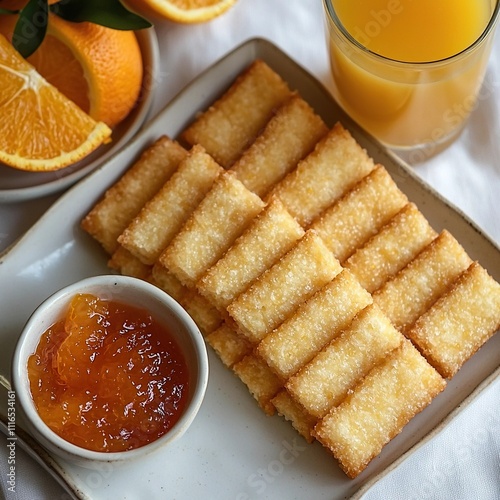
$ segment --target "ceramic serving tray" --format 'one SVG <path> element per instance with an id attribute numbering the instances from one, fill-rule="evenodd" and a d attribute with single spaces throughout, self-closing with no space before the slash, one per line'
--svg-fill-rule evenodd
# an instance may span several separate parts
<path id="1" fill-rule="evenodd" d="M 500 358 L 500 335 L 495 335 L 460 371 L 431 405 L 413 419 L 359 477 L 352 481 L 342 473 L 333 457 L 317 443 L 309 446 L 280 416 L 268 417 L 259 408 L 242 383 L 210 351 L 210 376 L 206 398 L 194 423 L 185 436 L 171 447 L 123 468 L 107 465 L 94 470 L 82 469 L 51 456 L 35 446 L 38 459 L 78 498 L 97 500 L 109 498 L 131 499 L 142 498 L 160 498 L 179 499 L 210 498 L 240 500 L 251 498 L 322 499 L 341 499 L 356 495 L 368 484 L 381 477 L 439 429 L 469 401 L 496 375 Z M 341 110 L 321 84 L 275 46 L 262 39 L 253 39 L 243 44 L 202 74 L 173 100 L 129 145 L 64 195 L 0 261 L 0 380 L 8 385 L 11 358 L 15 343 L 27 318 L 37 305 L 55 290 L 84 277 L 108 272 L 106 256 L 99 246 L 79 228 L 79 222 L 105 191 L 139 155 L 142 150 L 163 133 L 175 137 L 202 110 L 215 100 L 242 70 L 256 58 L 262 58 L 311 104 L 330 126 L 339 119 L 374 159 L 384 165 L 411 201 L 415 202 L 437 231 L 447 228 L 462 244 L 472 258 L 478 260 L 496 280 L 500 280 L 500 250 L 470 221 L 448 204 L 419 179 L 409 168 L 355 125 Z M 2 398 L 2 411 L 5 417 L 6 398 Z M 22 421 L 20 415 L 17 423 L 22 433 Z M 30 436 L 22 434 L 28 443 Z"/>

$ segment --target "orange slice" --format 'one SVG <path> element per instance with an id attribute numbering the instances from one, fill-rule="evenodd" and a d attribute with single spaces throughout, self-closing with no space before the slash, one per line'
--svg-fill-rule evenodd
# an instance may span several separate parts
<path id="1" fill-rule="evenodd" d="M 17 169 L 33 171 L 45 171 L 56 170 L 76 162 L 89 154 L 109 138 L 112 130 L 105 124 L 94 120 L 43 78 L 12 46 L 4 36 L 0 35 L 0 87 L 2 91 L 0 95 L 0 161 Z"/>
<path id="2" fill-rule="evenodd" d="M 79 106 L 84 111 L 97 121 L 102 121 L 113 128 L 127 116 L 136 104 L 140 94 L 143 78 L 143 64 L 141 51 L 135 33 L 131 31 L 117 30 L 87 22 L 77 23 L 70 22 L 49 13 L 47 33 L 42 43 L 28 60 L 44 78 Z M 0 33 L 11 39 L 17 16 L 0 16 Z"/>
<path id="3" fill-rule="evenodd" d="M 207 21 L 216 17 L 227 11 L 232 5 L 236 3 L 236 0 L 126 0 L 126 4 L 139 13 L 154 14 L 176 22 L 185 23 L 195 23 Z"/>

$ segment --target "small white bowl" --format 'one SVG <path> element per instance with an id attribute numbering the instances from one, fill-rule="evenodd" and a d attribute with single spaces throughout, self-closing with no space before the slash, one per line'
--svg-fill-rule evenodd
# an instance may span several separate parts
<path id="1" fill-rule="evenodd" d="M 188 314 L 174 299 L 158 288 L 142 280 L 125 276 L 113 275 L 102 275 L 83 280 L 68 286 L 55 293 L 44 301 L 34 312 L 27 322 L 16 346 L 12 364 L 12 381 L 17 400 L 26 418 L 27 424 L 34 438 L 50 452 L 83 467 L 94 468 L 104 461 L 116 463 L 137 459 L 170 443 L 181 436 L 188 428 L 193 421 L 203 401 L 208 381 L 208 357 L 204 340 L 197 326 Z M 168 432 L 153 442 L 138 448 L 121 452 L 101 452 L 88 450 L 70 443 L 58 435 L 47 426 L 38 414 L 31 395 L 27 366 L 29 356 L 35 352 L 41 336 L 49 327 L 64 316 L 70 301 L 77 293 L 90 293 L 105 299 L 115 300 L 148 310 L 154 318 L 170 330 L 185 357 L 190 376 L 188 400 L 184 412 Z"/>

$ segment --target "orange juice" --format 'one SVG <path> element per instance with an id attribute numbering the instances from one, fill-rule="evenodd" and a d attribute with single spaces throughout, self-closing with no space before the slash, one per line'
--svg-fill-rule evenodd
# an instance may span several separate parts
<path id="1" fill-rule="evenodd" d="M 350 0 L 332 0 L 333 5 L 342 24 L 359 42 L 371 51 L 385 57 L 406 62 L 426 62 L 435 61 L 455 55 L 473 44 L 484 30 L 491 16 L 491 5 L 490 1 L 472 0 L 401 0 L 392 2 L 387 0 L 363 0 L 363 2 L 354 2 Z"/>
<path id="2" fill-rule="evenodd" d="M 492 38 L 482 34 L 493 32 L 498 8 L 494 0 L 365 0 L 359 3 L 348 0 L 325 0 L 329 32 L 330 55 L 334 82 L 334 94 L 338 101 L 357 122 L 388 146 L 402 149 L 445 142 L 456 135 L 474 107 L 484 75 Z"/>

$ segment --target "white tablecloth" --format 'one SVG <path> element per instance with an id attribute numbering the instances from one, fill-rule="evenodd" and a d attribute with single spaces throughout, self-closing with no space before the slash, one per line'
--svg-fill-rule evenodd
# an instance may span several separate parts
<path id="1" fill-rule="evenodd" d="M 194 25 L 179 25 L 163 21 L 155 21 L 162 61 L 154 108 L 157 112 L 189 82 L 212 63 L 239 44 L 253 37 L 267 38 L 287 53 L 331 89 L 331 80 L 325 43 L 322 4 L 321 0 L 240 0 L 227 14 L 206 24 Z M 438 436 L 420 449 L 366 493 L 363 500 L 411 499 L 474 500 L 500 500 L 500 380 L 497 380 Z M 415 171 L 479 225 L 496 243 L 500 245 L 500 220 L 498 204 L 500 197 L 500 40 L 497 36 L 481 98 L 466 129 L 457 142 L 437 156 L 415 166 Z M 56 197 L 51 196 L 45 199 L 16 204 L 0 205 L 0 252 L 31 226 Z M 24 500 L 67 498 L 45 471 L 17 456 L 17 493 L 6 497 Z M 1 444 L 0 449 L 1 484 L 5 489 L 6 447 Z"/>

